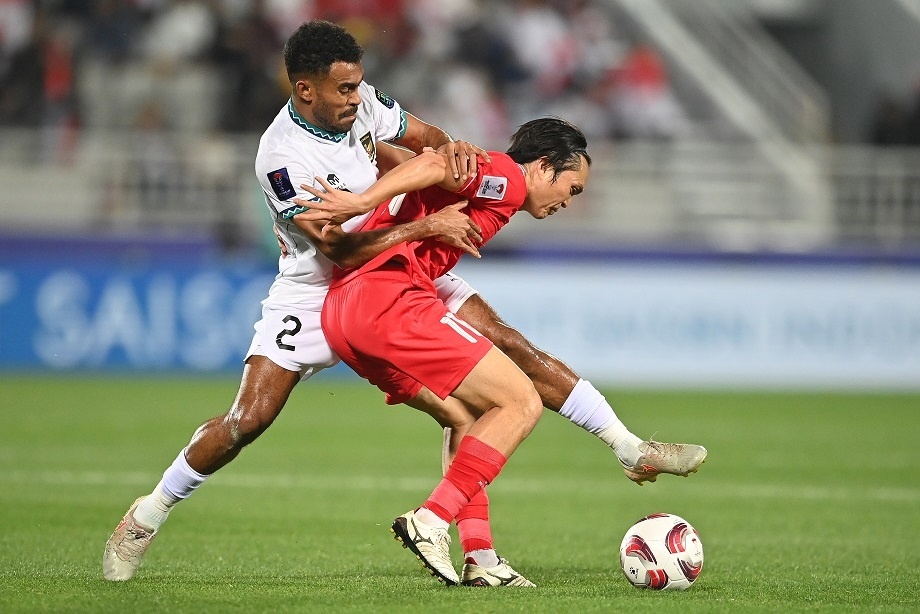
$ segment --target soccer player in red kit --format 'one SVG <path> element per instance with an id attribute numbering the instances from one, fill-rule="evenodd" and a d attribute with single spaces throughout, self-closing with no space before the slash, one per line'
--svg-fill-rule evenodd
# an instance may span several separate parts
<path id="1" fill-rule="evenodd" d="M 447 527 L 497 476 L 505 462 L 534 427 L 542 413 L 542 403 L 532 383 L 510 359 L 472 327 L 452 314 L 437 297 L 432 280 L 454 266 L 464 250 L 432 239 L 397 245 L 360 267 L 335 274 L 323 308 L 322 325 L 329 345 L 348 365 L 387 394 L 387 403 L 407 403 L 450 425 L 459 441 L 445 476 L 422 506 L 397 518 L 392 527 L 397 536 L 439 578 L 451 585 L 460 581 L 450 559 Z M 507 153 L 490 152 L 491 162 L 480 161 L 478 175 L 462 183 L 455 179 L 443 155 L 428 151 L 396 168 L 362 194 L 345 193 L 324 185 L 328 193 L 309 190 L 326 203 L 351 203 L 357 211 L 367 211 L 382 202 L 360 230 L 380 228 L 418 218 L 441 209 L 463 197 L 469 201 L 464 211 L 478 226 L 482 244 L 496 234 L 519 209 L 542 219 L 569 205 L 573 197 L 582 192 L 589 177 L 590 159 L 583 134 L 569 123 L 552 117 L 530 121 L 518 130 Z"/>

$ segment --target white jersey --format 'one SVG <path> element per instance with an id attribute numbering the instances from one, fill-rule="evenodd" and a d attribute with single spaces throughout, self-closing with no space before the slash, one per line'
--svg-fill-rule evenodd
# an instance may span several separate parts
<path id="1" fill-rule="evenodd" d="M 261 139 L 255 163 L 255 170 L 265 195 L 265 201 L 290 255 L 279 259 L 279 272 L 263 304 L 262 317 L 254 326 L 255 334 L 246 358 L 255 355 L 265 356 L 281 367 L 299 373 L 303 380 L 339 361 L 326 341 L 321 328 L 321 309 L 328 290 L 333 265 L 292 221 L 293 216 L 305 210 L 292 201 L 296 196 L 310 201 L 316 198 L 299 188 L 301 184 L 315 186 L 315 176 L 321 177 L 334 187 L 358 193 L 365 191 L 377 178 L 376 143 L 381 140 L 397 140 L 406 133 L 407 115 L 396 102 L 363 81 L 358 87 L 361 98 L 356 120 L 347 134 L 334 134 L 312 125 L 299 115 L 291 102 L 280 111 Z M 434 281 L 438 295 L 453 313 L 476 291 L 459 277 L 448 274 Z M 359 216 L 342 225 L 346 231 L 358 228 L 367 216 Z"/>
<path id="2" fill-rule="evenodd" d="M 261 138 L 255 162 L 255 170 L 263 191 L 266 203 L 290 255 L 279 259 L 279 273 L 270 291 L 269 301 L 286 304 L 299 304 L 316 300 L 321 305 L 328 288 L 333 265 L 292 221 L 293 216 L 305 210 L 292 201 L 294 197 L 316 201 L 312 195 L 302 190 L 301 184 L 320 187 L 315 177 L 322 177 L 333 187 L 358 193 L 364 191 L 377 180 L 376 143 L 381 140 L 395 140 L 404 136 L 407 126 L 406 112 L 393 99 L 362 81 L 358 90 L 362 101 L 358 108 L 355 122 L 347 133 L 331 133 L 308 122 L 296 111 L 292 101 L 280 111 Z M 356 228 L 363 222 L 363 215 L 342 225 L 345 230 Z"/>

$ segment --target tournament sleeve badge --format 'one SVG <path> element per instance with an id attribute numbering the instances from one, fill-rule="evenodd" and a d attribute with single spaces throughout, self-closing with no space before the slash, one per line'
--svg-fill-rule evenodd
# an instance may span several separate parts
<path id="1" fill-rule="evenodd" d="M 386 94 L 375 88 L 374 87 L 377 100 L 385 106 L 390 109 L 394 108 L 395 100 Z"/>
<path id="2" fill-rule="evenodd" d="M 499 200 L 502 199 L 507 187 L 508 178 L 484 175 L 475 197 Z"/>
<path id="3" fill-rule="evenodd" d="M 281 168 L 270 172 L 267 175 L 269 182 L 275 194 L 279 200 L 284 201 L 296 196 L 296 192 L 293 186 L 286 167 Z"/>

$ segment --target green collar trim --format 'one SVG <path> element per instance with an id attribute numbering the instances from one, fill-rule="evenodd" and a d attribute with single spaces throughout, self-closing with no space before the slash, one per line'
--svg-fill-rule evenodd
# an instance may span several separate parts
<path id="1" fill-rule="evenodd" d="M 306 120 L 298 113 L 293 104 L 293 99 L 291 98 L 288 103 L 288 110 L 290 118 L 299 126 L 311 134 L 322 139 L 337 143 L 343 141 L 347 136 L 348 132 L 338 133 L 333 133 L 312 124 Z"/>

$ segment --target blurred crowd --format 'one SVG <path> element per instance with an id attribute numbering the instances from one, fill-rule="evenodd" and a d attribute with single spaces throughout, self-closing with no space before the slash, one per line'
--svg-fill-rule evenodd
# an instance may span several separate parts
<path id="1" fill-rule="evenodd" d="M 408 111 L 447 128 L 457 136 L 490 146 L 524 120 L 549 113 L 575 120 L 591 138 L 671 138 L 683 129 L 687 120 L 671 92 L 666 66 L 657 51 L 618 25 L 607 4 L 594 0 L 0 0 L 0 125 L 53 128 L 66 134 L 87 127 L 130 127 L 148 131 L 189 128 L 187 117 L 201 118 L 193 128 L 223 132 L 262 132 L 291 93 L 280 54 L 284 41 L 304 21 L 319 17 L 344 24 L 366 49 L 364 64 L 367 81 L 395 97 Z"/>

